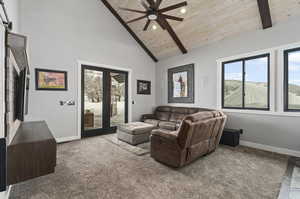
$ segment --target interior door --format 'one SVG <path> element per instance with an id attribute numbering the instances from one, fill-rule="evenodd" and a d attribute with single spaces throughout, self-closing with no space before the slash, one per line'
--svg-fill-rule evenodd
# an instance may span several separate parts
<path id="1" fill-rule="evenodd" d="M 115 133 L 117 126 L 128 121 L 128 73 L 123 71 L 110 70 L 105 68 L 101 68 L 92 66 L 87 66 L 83 65 L 82 68 L 82 131 L 82 137 L 86 137 L 105 134 L 110 133 Z"/>

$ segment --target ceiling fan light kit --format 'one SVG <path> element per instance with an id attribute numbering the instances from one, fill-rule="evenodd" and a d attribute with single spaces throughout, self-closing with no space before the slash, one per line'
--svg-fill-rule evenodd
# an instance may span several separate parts
<path id="1" fill-rule="evenodd" d="M 147 17 L 149 20 L 154 21 L 152 20 L 157 20 L 158 16 L 158 14 L 156 12 L 152 11 L 151 13 L 150 11 Z"/>
<path id="2" fill-rule="evenodd" d="M 187 51 L 169 23 L 168 20 L 182 21 L 184 20 L 183 18 L 165 14 L 165 12 L 171 11 L 176 9 L 181 8 L 180 13 L 185 14 L 186 12 L 187 1 L 186 1 L 169 6 L 160 9 L 160 6 L 163 0 L 147 0 L 147 2 L 143 1 L 145 0 L 140 0 L 140 2 L 145 11 L 126 8 L 120 8 L 121 10 L 138 13 L 143 14 L 145 14 L 143 16 L 127 21 L 127 24 L 141 20 L 146 18 L 148 20 L 147 21 L 143 29 L 143 31 L 147 31 L 150 23 L 152 21 L 156 21 L 159 26 L 164 30 L 168 30 L 167 31 L 170 35 L 179 48 L 184 54 L 188 52 Z M 155 30 L 157 29 L 157 26 L 153 25 L 152 24 L 152 29 Z"/>
<path id="3" fill-rule="evenodd" d="M 185 7 L 180 10 L 181 14 L 185 14 L 187 11 Z"/>

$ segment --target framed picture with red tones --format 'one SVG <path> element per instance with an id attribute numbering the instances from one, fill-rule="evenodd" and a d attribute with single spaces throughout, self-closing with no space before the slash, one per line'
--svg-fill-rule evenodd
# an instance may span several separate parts
<path id="1" fill-rule="evenodd" d="M 36 90 L 46 90 L 61 91 L 65 91 L 68 89 L 67 84 L 67 72 L 65 71 L 52 70 L 44 69 L 37 69 L 39 68 L 35 69 L 36 86 Z"/>

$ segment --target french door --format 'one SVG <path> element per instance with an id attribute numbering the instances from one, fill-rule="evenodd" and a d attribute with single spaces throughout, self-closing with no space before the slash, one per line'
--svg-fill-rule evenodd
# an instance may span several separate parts
<path id="1" fill-rule="evenodd" d="M 82 128 L 81 131 L 82 137 L 86 137 L 110 133 L 114 133 L 118 125 L 124 123 L 128 123 L 128 73 L 123 71 L 111 70 L 109 69 L 96 67 L 92 66 L 82 65 L 81 74 L 82 79 L 81 86 L 82 84 L 81 92 L 82 102 L 81 106 L 82 114 L 81 123 Z"/>

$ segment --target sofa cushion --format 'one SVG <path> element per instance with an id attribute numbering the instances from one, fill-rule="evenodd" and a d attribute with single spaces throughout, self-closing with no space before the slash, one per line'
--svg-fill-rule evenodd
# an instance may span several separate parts
<path id="1" fill-rule="evenodd" d="M 159 127 L 163 129 L 174 131 L 176 128 L 176 123 L 172 122 L 162 121 L 159 122 Z"/>
<path id="2" fill-rule="evenodd" d="M 171 112 L 169 121 L 179 123 L 183 120 L 186 115 L 181 113 L 172 113 Z"/>
<path id="3" fill-rule="evenodd" d="M 179 130 L 178 137 L 178 141 L 179 145 L 183 148 L 187 145 L 188 135 L 191 128 L 191 122 L 186 120 L 183 120 L 180 126 L 178 132 Z"/>
<path id="4" fill-rule="evenodd" d="M 188 110 L 188 114 L 192 114 L 200 112 L 213 111 L 212 109 L 202 108 L 189 108 Z"/>
<path id="5" fill-rule="evenodd" d="M 156 111 L 163 112 L 170 112 L 171 111 L 171 107 L 167 106 L 160 106 L 156 108 Z"/>
<path id="6" fill-rule="evenodd" d="M 221 112 L 218 111 L 202 111 L 204 112 L 192 114 L 187 116 L 185 119 L 188 120 L 193 121 L 191 122 L 202 121 L 207 120 L 213 118 L 220 115 L 217 115 Z"/>
<path id="7" fill-rule="evenodd" d="M 166 112 L 156 111 L 156 113 L 155 114 L 157 119 L 163 121 L 168 121 L 170 117 L 170 112 Z"/>
<path id="8" fill-rule="evenodd" d="M 179 107 L 172 107 L 171 112 L 173 113 L 188 114 L 188 110 L 191 108 Z"/>
<path id="9" fill-rule="evenodd" d="M 153 126 L 158 127 L 159 121 L 160 120 L 152 119 L 146 119 L 144 122 L 148 124 L 152 124 Z"/>
<path id="10" fill-rule="evenodd" d="M 188 114 L 192 114 L 196 113 L 200 111 L 200 109 L 196 108 L 191 108 L 188 110 Z"/>
<path id="11" fill-rule="evenodd" d="M 178 132 L 177 131 L 173 131 L 165 129 L 154 129 L 153 131 L 152 129 L 151 135 L 155 135 L 160 136 L 165 138 L 169 138 L 173 140 L 176 140 L 178 135 Z"/>

